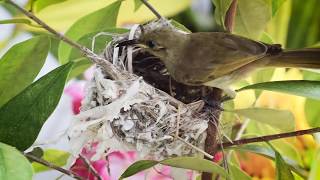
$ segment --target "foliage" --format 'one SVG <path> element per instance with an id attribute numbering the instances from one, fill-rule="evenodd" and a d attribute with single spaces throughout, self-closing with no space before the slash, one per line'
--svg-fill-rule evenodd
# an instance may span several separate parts
<path id="1" fill-rule="evenodd" d="M 0 179 L 5 179 L 26 180 L 32 180 L 33 172 L 31 165 L 28 161 L 18 150 L 11 146 L 4 144 L 0 142 Z"/>

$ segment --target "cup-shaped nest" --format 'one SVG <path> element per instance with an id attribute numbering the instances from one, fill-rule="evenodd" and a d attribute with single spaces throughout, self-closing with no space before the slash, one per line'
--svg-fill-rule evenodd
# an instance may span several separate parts
<path id="1" fill-rule="evenodd" d="M 151 68 L 151 70 L 157 72 L 155 76 L 159 75 L 159 81 L 164 80 L 165 82 L 157 82 L 157 77 L 149 78 L 155 72 L 147 73 L 151 66 L 160 63 L 158 60 L 145 60 L 153 58 L 144 56 L 140 49 L 133 47 L 117 47 L 117 43 L 136 38 L 141 34 L 141 29 L 137 26 L 129 33 L 119 35 L 114 37 L 112 42 L 107 46 L 104 53 L 100 55 L 100 60 L 94 73 L 94 78 L 88 83 L 85 98 L 83 101 L 80 113 L 74 117 L 73 123 L 68 132 L 73 154 L 78 155 L 83 147 L 90 148 L 95 147 L 95 154 L 92 159 L 99 159 L 107 154 L 109 150 L 135 150 L 139 152 L 140 157 L 147 158 L 161 159 L 174 156 L 189 156 L 197 154 L 203 149 L 208 122 L 212 120 L 212 112 L 204 110 L 204 102 L 197 97 L 193 99 L 191 103 L 182 102 L 176 99 L 172 95 L 172 90 L 183 89 L 175 83 L 169 83 L 170 79 L 163 65 Z M 169 26 L 174 29 L 166 20 L 155 21 L 144 26 L 143 31 L 153 30 L 162 26 Z M 115 72 L 119 72 L 117 78 L 110 76 L 108 69 L 105 68 L 110 61 L 115 67 Z M 190 90 L 191 94 L 198 94 L 202 91 L 197 87 Z M 166 93 L 164 89 L 157 89 L 165 84 L 169 89 Z M 176 91 L 175 96 L 181 97 Z M 139 62 L 143 62 L 143 68 Z M 138 76 L 142 74 L 144 77 Z"/>

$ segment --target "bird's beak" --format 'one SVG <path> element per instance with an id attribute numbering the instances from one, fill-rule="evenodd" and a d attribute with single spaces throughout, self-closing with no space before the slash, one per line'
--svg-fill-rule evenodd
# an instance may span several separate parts
<path id="1" fill-rule="evenodd" d="M 116 46 L 117 47 L 127 46 L 138 45 L 140 44 L 138 40 L 139 39 L 134 39 L 130 40 L 126 40 L 118 43 Z"/>
<path id="2" fill-rule="evenodd" d="M 142 49 L 149 48 L 149 47 L 144 44 L 140 43 L 138 44 L 136 44 L 136 46 L 142 48 Z"/>

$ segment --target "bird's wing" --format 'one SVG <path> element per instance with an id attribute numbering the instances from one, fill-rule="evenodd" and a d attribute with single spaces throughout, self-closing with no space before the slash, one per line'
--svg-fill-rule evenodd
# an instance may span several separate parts
<path id="1" fill-rule="evenodd" d="M 189 42 L 186 48 L 188 50 L 184 53 L 185 59 L 193 59 L 194 62 L 188 62 L 189 66 L 191 63 L 194 68 L 202 69 L 207 72 L 202 72 L 205 74 L 210 74 L 214 77 L 207 78 L 211 79 L 219 77 L 226 75 L 243 66 L 251 62 L 259 59 L 265 56 L 267 51 L 267 46 L 262 43 L 245 38 L 239 36 L 226 33 L 216 32 L 204 32 L 202 33 L 194 33 L 190 34 L 190 44 Z"/>

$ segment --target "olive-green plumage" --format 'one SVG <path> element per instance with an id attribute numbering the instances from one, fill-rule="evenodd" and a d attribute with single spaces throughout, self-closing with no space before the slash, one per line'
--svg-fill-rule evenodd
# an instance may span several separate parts
<path id="1" fill-rule="evenodd" d="M 246 75 L 257 68 L 269 66 L 278 67 L 292 67 L 315 68 L 320 68 L 320 49 L 313 49 L 291 50 L 289 51 L 283 50 L 277 45 L 272 45 L 266 44 L 228 33 L 216 32 L 205 32 L 185 34 L 170 27 L 166 27 L 143 33 L 139 41 L 148 52 L 160 58 L 164 63 L 172 77 L 177 81 L 189 85 L 206 85 L 220 88 L 228 91 L 228 85 L 239 79 L 246 77 Z"/>

